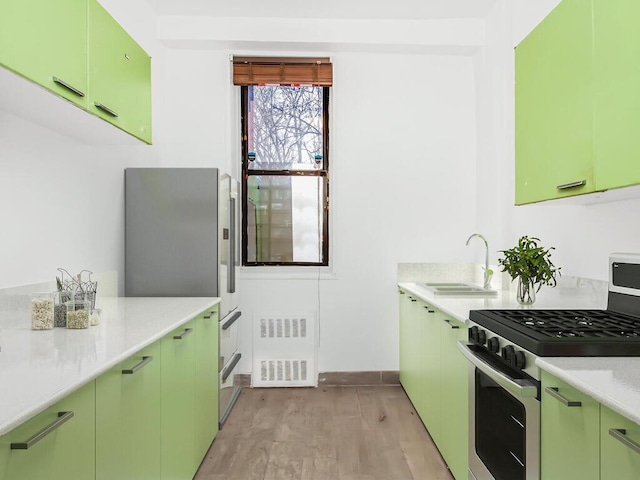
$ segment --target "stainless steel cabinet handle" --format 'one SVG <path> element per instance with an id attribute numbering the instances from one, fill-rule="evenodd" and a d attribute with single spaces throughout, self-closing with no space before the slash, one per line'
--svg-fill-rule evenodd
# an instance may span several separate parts
<path id="1" fill-rule="evenodd" d="M 11 443 L 10 448 L 13 449 L 27 449 L 31 447 L 39 441 L 55 430 L 64 423 L 71 419 L 74 415 L 74 411 L 69 411 L 67 412 L 58 412 L 58 419 L 33 436 L 28 439 L 24 442 Z"/>
<path id="2" fill-rule="evenodd" d="M 227 274 L 228 272 L 227 291 L 229 293 L 235 293 L 236 289 L 235 287 L 236 279 L 235 275 L 236 237 L 237 232 L 236 231 L 237 227 L 236 222 L 236 202 L 235 198 L 229 198 L 229 211 L 230 217 L 229 221 L 230 229 L 229 247 L 228 251 L 229 257 Z"/>
<path id="3" fill-rule="evenodd" d="M 80 97 L 84 97 L 85 95 L 83 92 L 78 89 L 74 87 L 68 83 L 57 77 L 53 76 L 52 79 L 55 83 L 70 91 Z"/>
<path id="4" fill-rule="evenodd" d="M 141 362 L 140 362 L 130 369 L 124 369 L 122 370 L 122 374 L 127 375 L 134 374 L 145 366 L 152 361 L 153 361 L 153 356 L 143 356 Z"/>
<path id="5" fill-rule="evenodd" d="M 559 190 L 563 190 L 570 189 L 586 185 L 586 180 L 577 180 L 579 181 L 571 182 L 566 184 L 558 185 L 556 188 Z"/>
<path id="6" fill-rule="evenodd" d="M 480 358 L 474 353 L 466 342 L 458 341 L 458 348 L 469 362 L 490 378 L 508 391 L 516 395 L 523 397 L 535 397 L 539 394 L 537 386 L 528 380 L 520 379 L 514 379 L 495 369 L 489 364 Z"/>
<path id="7" fill-rule="evenodd" d="M 118 113 L 104 105 L 104 104 L 98 102 L 94 102 L 95 107 L 101 110 L 114 117 L 119 117 Z"/>
<path id="8" fill-rule="evenodd" d="M 629 438 L 626 434 L 626 429 L 617 429 L 611 428 L 609 430 L 609 434 L 616 439 L 635 452 L 640 454 L 640 444 L 637 443 Z"/>
<path id="9" fill-rule="evenodd" d="M 452 324 L 450 320 L 446 319 L 445 319 L 442 321 L 452 329 L 459 329 L 459 326 L 457 325 Z"/>
<path id="10" fill-rule="evenodd" d="M 568 407 L 582 407 L 582 401 L 574 401 L 570 400 L 561 394 L 559 392 L 557 387 L 546 387 L 544 391 L 563 404 Z"/>
<path id="11" fill-rule="evenodd" d="M 187 327 L 181 335 L 175 335 L 174 334 L 173 339 L 177 340 L 181 340 L 185 338 L 189 335 L 193 333 L 193 329 Z"/>
<path id="12" fill-rule="evenodd" d="M 222 326 L 222 330 L 226 330 L 236 321 L 241 317 L 242 313 L 240 312 L 235 312 L 230 319 L 225 322 Z"/>
<path id="13" fill-rule="evenodd" d="M 225 381 L 229 376 L 241 358 L 241 353 L 236 353 L 232 359 L 231 360 L 228 367 L 223 371 L 222 376 L 222 380 Z"/>

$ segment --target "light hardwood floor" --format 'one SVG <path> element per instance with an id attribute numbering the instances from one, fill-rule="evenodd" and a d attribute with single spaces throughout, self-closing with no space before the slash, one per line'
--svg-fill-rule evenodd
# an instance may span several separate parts
<path id="1" fill-rule="evenodd" d="M 450 473 L 402 388 L 398 386 L 376 386 L 372 387 L 321 387 L 317 388 L 243 389 L 241 394 L 224 427 L 218 434 L 196 476 L 195 480 L 452 480 Z"/>

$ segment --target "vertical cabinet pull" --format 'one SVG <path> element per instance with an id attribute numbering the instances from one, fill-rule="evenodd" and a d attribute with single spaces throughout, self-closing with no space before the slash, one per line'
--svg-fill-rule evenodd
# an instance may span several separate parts
<path id="1" fill-rule="evenodd" d="M 181 335 L 175 335 L 174 334 L 173 339 L 178 340 L 182 340 L 192 333 L 193 333 L 193 329 L 187 327 Z"/>
<path id="2" fill-rule="evenodd" d="M 637 443 L 629 438 L 626 434 L 626 429 L 617 429 L 611 428 L 608 433 L 617 440 L 624 444 L 624 445 L 628 447 L 636 453 L 640 454 L 640 444 Z"/>
<path id="3" fill-rule="evenodd" d="M 579 180 L 577 181 L 576 181 L 560 185 L 559 184 L 556 188 L 559 190 L 565 190 L 575 188 L 586 185 L 586 180 Z"/>
<path id="4" fill-rule="evenodd" d="M 94 102 L 95 107 L 114 117 L 119 117 L 118 113 L 104 105 L 104 104 L 98 102 Z"/>
<path id="5" fill-rule="evenodd" d="M 546 387 L 544 391 L 563 404 L 568 407 L 582 407 L 582 401 L 574 401 L 570 400 L 561 394 L 559 392 L 557 387 Z"/>
<path id="6" fill-rule="evenodd" d="M 145 366 L 153 360 L 153 356 L 143 356 L 141 362 L 140 362 L 130 369 L 123 369 L 121 374 L 128 375 L 134 374 Z"/>
<path id="7" fill-rule="evenodd" d="M 33 436 L 28 439 L 24 442 L 11 443 L 10 448 L 13 449 L 25 450 L 31 447 L 38 442 L 51 433 L 74 416 L 74 411 L 69 411 L 67 412 L 58 412 L 58 419 Z"/>
<path id="8" fill-rule="evenodd" d="M 83 92 L 64 81 L 58 77 L 53 76 L 52 78 L 53 82 L 59 85 L 80 97 L 84 97 L 85 95 Z"/>

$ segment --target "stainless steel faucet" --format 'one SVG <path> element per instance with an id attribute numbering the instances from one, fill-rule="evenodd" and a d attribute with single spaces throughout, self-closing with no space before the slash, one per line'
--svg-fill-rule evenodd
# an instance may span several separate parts
<path id="1" fill-rule="evenodd" d="M 479 237 L 484 243 L 486 248 L 485 261 L 485 267 L 483 268 L 484 272 L 484 283 L 483 287 L 486 289 L 490 289 L 491 287 L 490 283 L 493 272 L 489 267 L 489 252 L 488 243 L 484 236 L 478 233 L 474 233 L 467 239 L 466 244 L 468 246 L 470 240 L 474 237 Z"/>

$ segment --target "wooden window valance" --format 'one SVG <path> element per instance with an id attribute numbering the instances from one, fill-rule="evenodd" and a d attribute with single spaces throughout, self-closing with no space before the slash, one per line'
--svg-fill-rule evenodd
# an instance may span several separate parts
<path id="1" fill-rule="evenodd" d="M 241 57 L 233 56 L 233 83 L 240 86 L 278 84 L 283 85 L 305 85 L 324 86 L 328 87 L 332 85 L 332 65 L 328 57 Z"/>

